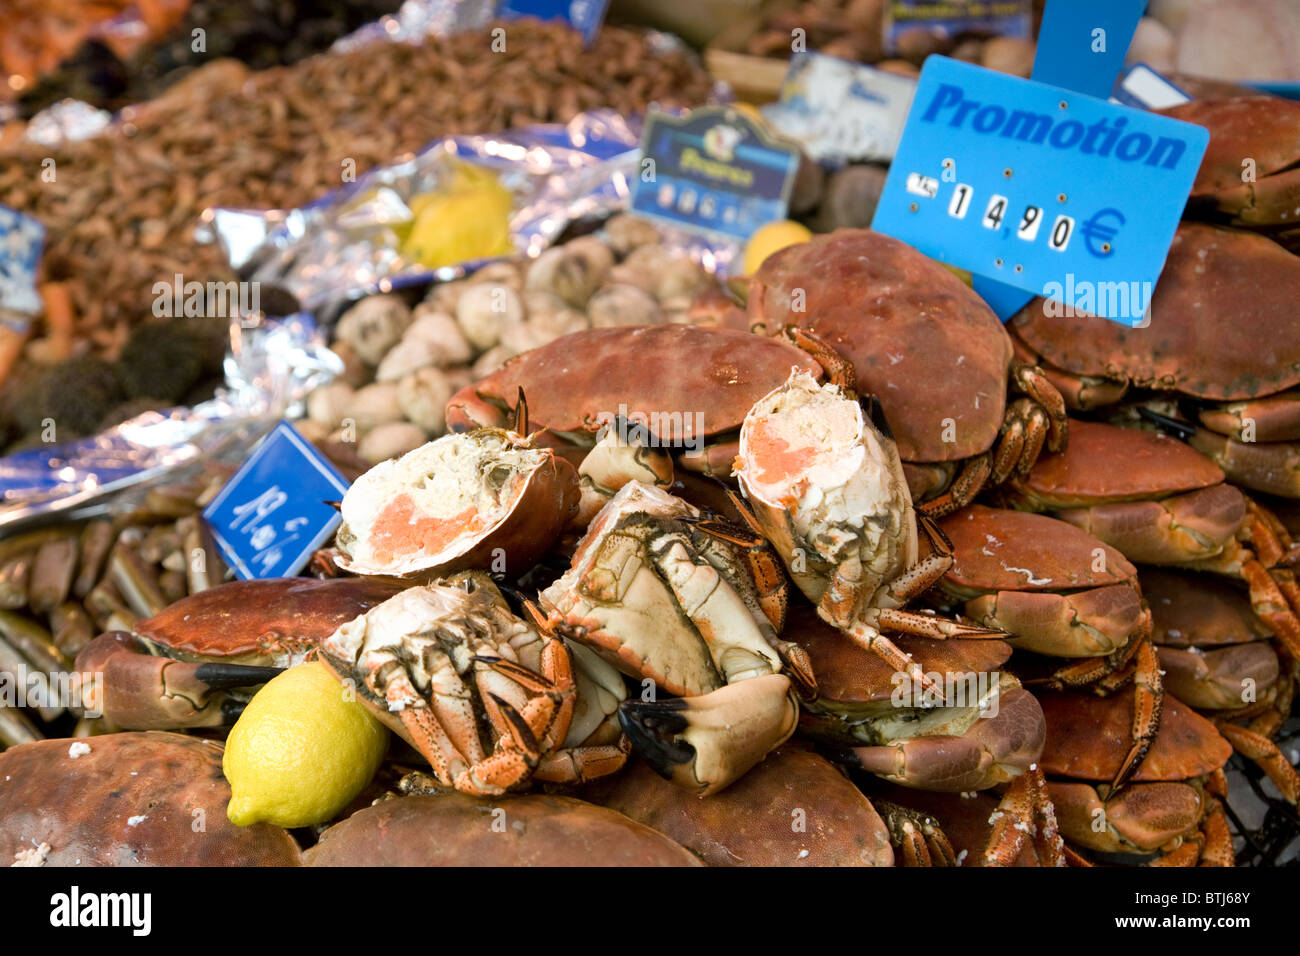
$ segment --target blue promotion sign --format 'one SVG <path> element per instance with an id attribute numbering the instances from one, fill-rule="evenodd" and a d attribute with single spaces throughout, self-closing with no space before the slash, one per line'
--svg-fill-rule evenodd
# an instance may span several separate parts
<path id="1" fill-rule="evenodd" d="M 680 118 L 654 112 L 647 116 L 643 135 L 640 174 L 634 181 L 631 211 L 691 231 L 716 234 L 744 240 L 765 223 L 785 218 L 789 198 L 799 163 L 799 147 L 770 137 L 743 113 L 724 107 L 704 107 Z"/>
<path id="2" fill-rule="evenodd" d="M 564 20 L 584 36 L 585 42 L 589 45 L 593 42 L 603 23 L 609 0 L 504 0 L 497 12 L 502 19 L 533 17 L 543 20 Z"/>
<path id="3" fill-rule="evenodd" d="M 1036 44 L 1036 53 L 1031 79 L 1103 99 L 1109 96 L 1148 0 L 1092 0 L 1084 5 L 1072 0 L 1047 0 Z M 975 289 L 1005 322 L 1032 299 L 1014 287 L 984 276 L 976 276 L 973 283 Z"/>
<path id="4" fill-rule="evenodd" d="M 19 326 L 18 331 L 25 331 L 27 321 L 42 311 L 43 306 L 37 290 L 37 278 L 46 230 L 39 221 L 0 204 L 0 325 Z"/>
<path id="5" fill-rule="evenodd" d="M 224 558 L 241 579 L 291 577 L 300 572 L 315 551 L 329 539 L 342 519 L 329 501 L 339 502 L 349 486 L 336 469 L 287 422 L 281 422 L 262 442 L 203 512 Z"/>
<path id="6" fill-rule="evenodd" d="M 930 57 L 923 70 L 914 103 L 876 213 L 873 228 L 909 243 L 932 257 L 1020 289 L 1131 325 L 1140 324 L 1209 139 L 1204 128 L 941 57 Z M 1116 289 L 1125 291 L 1121 308 Z"/>

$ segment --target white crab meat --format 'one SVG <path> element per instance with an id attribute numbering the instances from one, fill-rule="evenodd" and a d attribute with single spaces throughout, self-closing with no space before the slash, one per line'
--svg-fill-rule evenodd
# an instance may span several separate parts
<path id="1" fill-rule="evenodd" d="M 821 385 L 808 373 L 795 368 L 787 382 L 755 403 L 742 425 L 736 472 L 743 492 L 800 587 L 816 601 L 825 582 L 803 563 L 839 564 L 852 553 L 881 579 L 915 562 L 917 553 L 916 529 L 910 497 L 895 446 L 868 421 L 859 403 L 833 385 Z"/>
<path id="2" fill-rule="evenodd" d="M 552 461 L 550 452 L 513 441 L 506 432 L 485 431 L 448 435 L 392 460 L 382 462 L 361 476 L 345 494 L 341 509 L 343 521 L 337 541 L 345 556 L 342 566 L 359 573 L 402 575 L 446 564 L 470 549 L 509 517 L 521 499 L 531 478 Z"/>

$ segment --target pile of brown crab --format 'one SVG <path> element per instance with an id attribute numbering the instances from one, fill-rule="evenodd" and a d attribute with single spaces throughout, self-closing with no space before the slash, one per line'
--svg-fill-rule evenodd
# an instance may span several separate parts
<path id="1" fill-rule="evenodd" d="M 715 309 L 715 324 L 585 329 L 523 354 L 454 396 L 446 409 L 452 433 L 369 470 L 345 494 L 335 546 L 317 556 L 317 578 L 224 584 L 187 597 L 128 631 L 107 632 L 83 649 L 75 662 L 114 733 L 83 742 L 93 760 L 76 761 L 66 740 L 26 744 L 1 754 L 0 851 L 22 862 L 405 864 L 904 865 L 1233 865 L 1242 843 L 1228 811 L 1230 758 L 1295 816 L 1300 777 L 1277 743 L 1300 673 L 1300 590 L 1285 498 L 1300 498 L 1299 330 L 1290 313 L 1300 293 L 1300 261 L 1263 235 L 1203 222 L 1180 227 L 1144 329 L 1094 319 L 1054 319 L 1039 299 L 1005 327 L 961 278 L 902 243 L 868 231 L 844 230 L 774 254 L 750 280 L 745 301 Z M 225 827 L 219 744 L 212 740 L 270 674 L 314 654 L 400 738 L 371 788 L 303 852 L 285 830 Z M 201 805 L 220 823 L 204 841 L 167 841 L 166 830 Z M 156 831 L 133 835 L 122 822 L 145 779 Z M 494 840 L 492 809 L 528 823 Z"/>

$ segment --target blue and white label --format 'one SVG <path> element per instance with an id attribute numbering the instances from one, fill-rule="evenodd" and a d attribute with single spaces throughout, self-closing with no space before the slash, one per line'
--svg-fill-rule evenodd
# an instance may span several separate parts
<path id="1" fill-rule="evenodd" d="M 1146 64 L 1139 63 L 1127 70 L 1119 81 L 1111 98 L 1112 102 L 1135 108 L 1154 111 L 1176 106 L 1190 101 L 1191 97 L 1164 76 Z"/>
<path id="2" fill-rule="evenodd" d="M 224 558 L 242 580 L 291 577 L 299 573 L 315 551 L 329 540 L 342 519 L 331 502 L 340 501 L 349 486 L 336 469 L 287 422 L 281 422 L 262 442 L 203 512 Z"/>
<path id="3" fill-rule="evenodd" d="M 898 143 L 916 87 L 916 79 L 818 53 L 806 52 L 792 55 L 778 103 L 763 107 L 764 116 L 779 133 L 800 143 L 805 153 L 818 162 L 840 164 L 855 161 L 891 161 Z"/>
<path id="4" fill-rule="evenodd" d="M 46 231 L 40 221 L 0 204 L 0 325 L 19 327 L 18 331 L 25 331 L 28 320 L 42 311 L 43 307 L 37 288 L 37 279 Z"/>
<path id="5" fill-rule="evenodd" d="M 1087 309 L 1124 324 L 1140 325 L 1208 141 L 1206 129 L 941 57 L 930 57 L 924 67 L 913 106 L 873 222 L 873 228 L 907 242 L 933 258 L 1082 310 L 1084 301 L 1103 304 Z M 1123 308 L 1113 308 L 1100 293 L 1117 284 L 1127 289 Z"/>
<path id="6" fill-rule="evenodd" d="M 584 36 L 585 42 L 589 45 L 593 42 L 603 23 L 608 5 L 608 0 L 504 0 L 497 12 L 502 19 L 533 17 L 543 20 L 563 20 Z"/>
<path id="7" fill-rule="evenodd" d="M 745 240 L 763 224 L 784 218 L 800 159 L 798 146 L 769 137 L 743 113 L 723 107 L 704 107 L 680 118 L 653 112 L 647 116 L 642 143 L 642 156 L 633 188 L 631 211 L 688 230 Z"/>

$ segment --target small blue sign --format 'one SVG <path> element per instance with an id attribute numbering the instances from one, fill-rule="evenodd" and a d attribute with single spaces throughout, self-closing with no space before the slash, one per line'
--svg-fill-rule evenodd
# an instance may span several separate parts
<path id="1" fill-rule="evenodd" d="M 0 326 L 14 327 L 16 331 L 25 331 L 30 318 L 40 313 L 43 307 L 37 288 L 37 279 L 46 230 L 40 222 L 9 207 L 0 205 Z"/>
<path id="2" fill-rule="evenodd" d="M 704 107 L 680 118 L 654 112 L 647 116 L 643 135 L 641 163 L 633 187 L 631 211 L 685 229 L 745 240 L 766 223 L 784 218 L 800 159 L 798 146 L 769 137 L 743 113 L 724 107 Z"/>
<path id="3" fill-rule="evenodd" d="M 911 112 L 874 219 L 873 228 L 903 240 L 932 257 L 1034 294 L 1129 325 L 1140 325 L 1210 136 L 1204 128 L 942 57 L 927 59 Z"/>
<path id="4" fill-rule="evenodd" d="M 1071 90 L 1104 99 L 1110 95 L 1141 17 L 1147 5 L 1147 0 L 1089 0 L 1085 4 L 1072 0 L 1050 0 L 1046 5 L 1039 33 L 1032 77 L 1034 81 Z"/>
<path id="5" fill-rule="evenodd" d="M 224 558 L 241 579 L 291 577 L 299 573 L 315 551 L 331 537 L 341 520 L 338 510 L 327 502 L 341 500 L 349 485 L 336 469 L 288 423 L 282 421 L 262 442 L 203 512 Z"/>
<path id="6" fill-rule="evenodd" d="M 603 24 L 609 0 L 504 0 L 497 12 L 502 19 L 512 19 L 524 17 L 532 17 L 544 20 L 564 20 L 584 36 L 585 44 L 591 45 Z"/>
<path id="7" fill-rule="evenodd" d="M 995 35 L 1026 39 L 1030 38 L 1032 27 L 1032 5 L 1030 0 L 963 0 L 946 3 L 933 0 L 890 0 L 886 8 L 887 13 L 885 39 L 890 52 L 898 52 L 901 37 L 910 32 L 916 31 L 951 39 L 967 34 L 982 36 Z"/>

